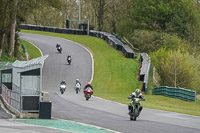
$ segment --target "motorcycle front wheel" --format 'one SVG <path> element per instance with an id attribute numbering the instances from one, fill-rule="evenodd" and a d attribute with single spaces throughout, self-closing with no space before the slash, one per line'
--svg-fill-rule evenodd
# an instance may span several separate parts
<path id="1" fill-rule="evenodd" d="M 90 96 L 88 95 L 85 96 L 87 101 L 88 99 L 89 101 Z"/>
<path id="2" fill-rule="evenodd" d="M 130 116 L 130 120 L 132 121 L 133 120 L 133 116 L 131 114 Z"/>

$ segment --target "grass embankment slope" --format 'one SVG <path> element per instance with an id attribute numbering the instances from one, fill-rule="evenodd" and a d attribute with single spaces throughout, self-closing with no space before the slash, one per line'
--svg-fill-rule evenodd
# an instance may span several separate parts
<path id="1" fill-rule="evenodd" d="M 35 46 L 24 40 L 20 39 L 21 42 L 23 43 L 27 50 L 29 57 L 29 59 L 33 59 L 41 56 L 41 54 L 39 50 L 37 50 L 39 49 L 35 47 Z"/>
<path id="2" fill-rule="evenodd" d="M 118 51 L 112 48 L 104 41 L 98 38 L 94 37 L 78 35 L 72 35 L 55 33 L 38 31 L 22 30 L 22 32 L 37 34 L 52 36 L 59 37 L 74 41 L 84 45 L 91 51 L 94 57 L 94 78 L 92 84 L 95 89 L 94 95 L 110 100 L 115 101 L 126 104 L 130 103 L 127 98 L 133 90 L 141 86 L 137 79 L 137 76 L 139 68 L 139 64 L 137 60 L 124 58 L 124 56 Z M 176 99 L 166 97 L 162 96 L 150 95 L 145 95 L 146 101 L 141 103 L 147 108 L 157 109 L 169 111 L 182 113 L 200 116 L 200 101 L 194 102 L 188 102 Z"/>

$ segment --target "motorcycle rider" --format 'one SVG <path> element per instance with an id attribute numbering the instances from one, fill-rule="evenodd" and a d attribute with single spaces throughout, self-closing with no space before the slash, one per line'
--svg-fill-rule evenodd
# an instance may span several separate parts
<path id="1" fill-rule="evenodd" d="M 65 80 L 62 80 L 60 84 L 61 85 L 66 85 L 66 84 Z"/>
<path id="2" fill-rule="evenodd" d="M 142 101 L 145 101 L 145 99 L 141 92 L 140 89 L 136 89 L 135 92 L 134 92 L 128 97 L 128 99 L 132 99 L 133 100 L 134 98 L 138 98 L 141 99 Z M 139 107 L 139 115 L 141 113 L 142 110 L 144 108 L 140 105 L 140 107 Z M 131 110 L 132 107 L 132 104 L 131 103 L 132 103 L 132 100 L 129 105 L 128 108 L 129 108 L 129 111 Z M 130 113 L 130 112 L 129 112 Z"/>
<path id="3" fill-rule="evenodd" d="M 61 45 L 59 44 L 56 45 L 57 51 L 61 53 L 62 49 Z"/>
<path id="4" fill-rule="evenodd" d="M 86 84 L 83 91 L 85 95 L 85 92 L 86 88 L 90 87 L 93 91 L 93 88 L 90 82 L 88 82 L 87 85 Z M 92 93 L 93 95 L 93 92 Z"/>
<path id="5" fill-rule="evenodd" d="M 80 79 L 76 79 L 76 81 L 75 86 L 78 82 L 80 85 L 81 87 L 81 84 L 79 80 Z"/>
<path id="6" fill-rule="evenodd" d="M 60 47 L 60 44 L 57 43 L 56 46 L 56 48 Z"/>
<path id="7" fill-rule="evenodd" d="M 79 80 L 80 79 L 76 79 L 75 86 L 78 84 L 81 86 L 81 84 Z M 80 91 L 80 90 L 79 89 L 79 91 Z"/>
<path id="8" fill-rule="evenodd" d="M 67 56 L 67 60 L 69 63 L 69 59 L 71 62 L 72 59 L 70 55 Z"/>

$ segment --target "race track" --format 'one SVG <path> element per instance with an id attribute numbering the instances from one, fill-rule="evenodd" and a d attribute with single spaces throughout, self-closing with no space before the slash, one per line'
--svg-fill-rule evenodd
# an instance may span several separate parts
<path id="1" fill-rule="evenodd" d="M 49 57 L 45 61 L 43 69 L 43 91 L 47 91 L 51 94 L 52 108 L 52 117 L 74 121 L 93 125 L 109 129 L 117 132 L 130 133 L 136 132 L 141 133 L 178 133 L 176 132 L 185 133 L 200 133 L 200 117 L 198 117 L 174 113 L 156 110 L 148 109 L 145 108 L 141 114 L 140 118 L 136 121 L 130 121 L 129 119 L 127 105 L 121 104 L 114 102 L 108 101 L 97 97 L 93 97 L 88 101 L 86 101 L 83 95 L 83 93 L 81 90 L 80 94 L 75 94 L 74 87 L 76 77 L 81 80 L 82 86 L 92 79 L 92 59 L 90 53 L 85 49 L 76 43 L 69 41 L 64 39 L 40 35 L 30 34 L 24 33 L 20 33 L 20 38 L 28 41 L 36 45 L 41 50 L 44 55 L 48 53 Z M 62 96 L 59 91 L 59 83 L 64 79 L 67 83 L 67 90 Z M 56 46 L 57 43 L 61 44 L 63 51 L 61 54 L 57 53 Z M 69 54 L 72 56 L 72 65 L 67 65 L 66 59 Z M 94 92 L 95 94 L 95 87 Z"/>

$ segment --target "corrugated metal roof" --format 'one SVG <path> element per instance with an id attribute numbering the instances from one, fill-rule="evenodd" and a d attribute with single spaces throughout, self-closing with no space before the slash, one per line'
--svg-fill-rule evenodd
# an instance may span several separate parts
<path id="1" fill-rule="evenodd" d="M 16 60 L 12 65 L 14 67 L 18 67 L 22 68 L 27 67 L 32 65 L 43 64 L 44 61 L 48 56 L 49 55 L 45 55 L 40 57 L 27 61 L 20 61 Z"/>

